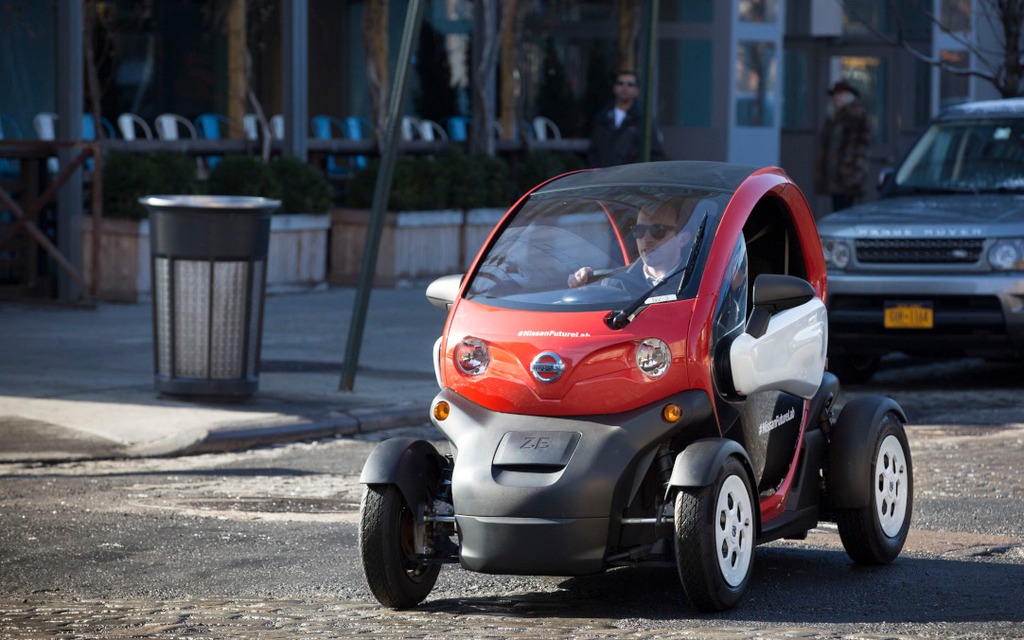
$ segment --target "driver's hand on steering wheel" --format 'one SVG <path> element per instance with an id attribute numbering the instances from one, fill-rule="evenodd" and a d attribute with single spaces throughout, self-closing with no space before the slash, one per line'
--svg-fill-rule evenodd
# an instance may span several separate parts
<path id="1" fill-rule="evenodd" d="M 587 284 L 593 274 L 593 269 L 589 267 L 584 267 L 569 275 L 567 284 L 569 288 L 575 288 Z"/>

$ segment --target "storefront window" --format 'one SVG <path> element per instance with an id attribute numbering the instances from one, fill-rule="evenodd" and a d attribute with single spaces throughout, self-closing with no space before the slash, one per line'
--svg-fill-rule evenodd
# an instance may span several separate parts
<path id="1" fill-rule="evenodd" d="M 778 0 L 739 0 L 739 18 L 741 22 L 758 23 L 775 23 L 778 18 Z"/>
<path id="2" fill-rule="evenodd" d="M 776 92 L 777 68 L 776 43 L 764 41 L 740 41 L 738 45 L 736 64 L 736 124 L 740 126 L 769 127 L 774 126 L 774 97 Z"/>
<path id="3" fill-rule="evenodd" d="M 941 70 L 940 75 L 940 108 L 969 101 L 969 84 L 967 75 L 953 71 Z M 960 69 L 967 70 L 969 66 L 969 54 L 962 50 L 944 50 L 939 52 L 941 61 L 946 68 Z"/>
<path id="4" fill-rule="evenodd" d="M 971 13 L 972 11 L 971 0 L 942 0 L 941 7 L 941 22 L 943 27 L 949 31 L 955 33 L 966 33 L 971 31 Z"/>

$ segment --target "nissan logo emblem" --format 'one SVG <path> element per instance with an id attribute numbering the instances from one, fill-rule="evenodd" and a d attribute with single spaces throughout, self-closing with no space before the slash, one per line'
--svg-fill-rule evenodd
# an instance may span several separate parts
<path id="1" fill-rule="evenodd" d="M 545 383 L 550 383 L 559 379 L 566 367 L 562 360 L 556 353 L 550 351 L 546 351 L 537 355 L 531 363 L 530 368 L 533 376 L 539 381 Z"/>

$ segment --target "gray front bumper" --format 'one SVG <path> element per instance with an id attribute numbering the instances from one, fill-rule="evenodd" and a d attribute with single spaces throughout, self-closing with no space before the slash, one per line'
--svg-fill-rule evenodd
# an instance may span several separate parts
<path id="1" fill-rule="evenodd" d="M 455 457 L 452 479 L 452 497 L 461 540 L 460 560 L 465 568 L 481 572 L 518 574 L 577 575 L 603 571 L 610 540 L 616 536 L 623 510 L 645 476 L 658 444 L 689 426 L 710 419 L 710 401 L 702 391 L 687 391 L 640 409 L 615 415 L 571 418 L 494 413 L 445 388 L 433 402 L 444 400 L 451 406 L 451 414 L 443 421 L 433 420 L 450 441 Z M 669 401 L 683 405 L 685 419 L 671 426 L 661 419 L 661 408 Z"/>

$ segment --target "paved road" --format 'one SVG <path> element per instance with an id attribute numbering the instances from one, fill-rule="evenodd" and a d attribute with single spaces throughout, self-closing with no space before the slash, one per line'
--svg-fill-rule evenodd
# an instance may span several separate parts
<path id="1" fill-rule="evenodd" d="M 0 464 L 0 638 L 246 637 L 505 638 L 1024 638 L 1024 478 L 1018 470 L 1024 451 L 1024 426 L 1007 420 L 982 424 L 943 421 L 939 410 L 909 430 L 916 471 L 916 500 L 913 528 L 904 553 L 891 567 L 865 568 L 850 564 L 833 529 L 823 526 L 803 542 L 777 542 L 759 549 L 749 595 L 734 612 L 701 617 L 689 607 L 673 571 L 624 569 L 581 579 L 485 576 L 447 566 L 427 603 L 412 612 L 392 612 L 376 606 L 361 580 L 355 553 L 359 468 L 380 434 L 226 454 L 167 459 L 87 462 L 57 465 Z M 905 400 L 927 408 L 914 389 L 902 388 Z M 1006 387 L 975 390 L 1001 397 Z M 431 438 L 436 434 L 426 426 L 413 432 Z"/>

